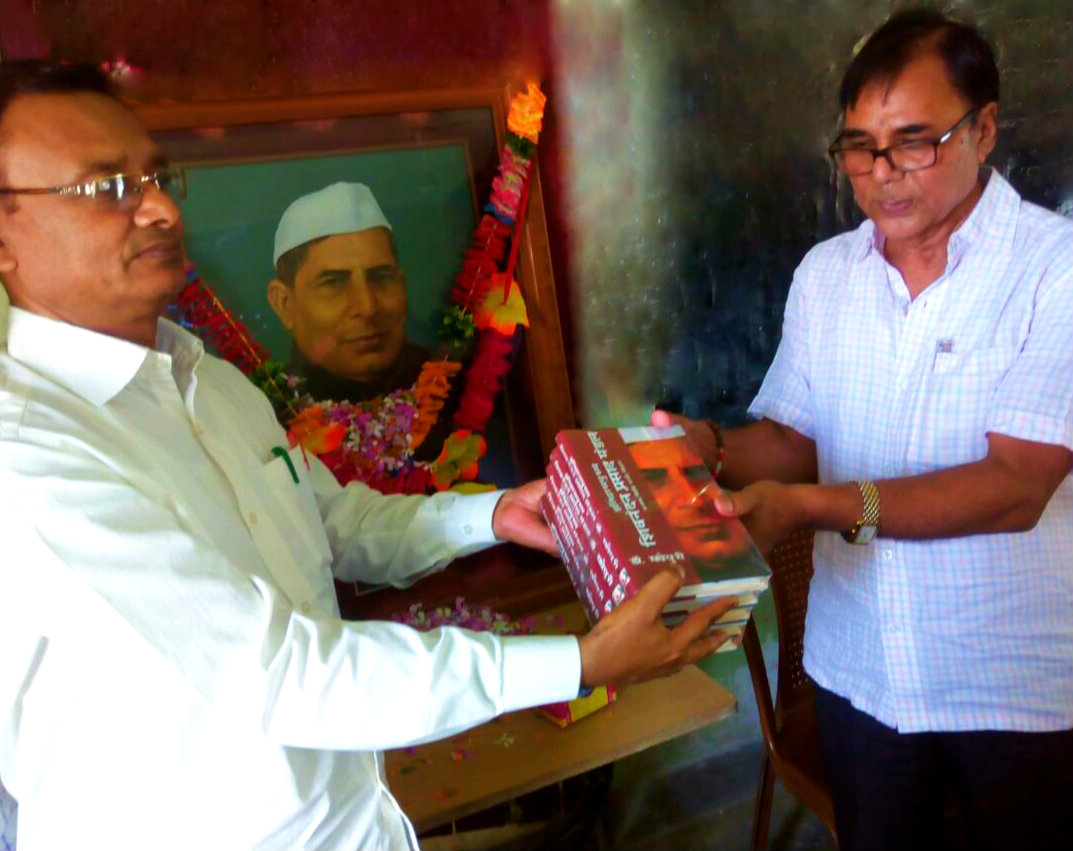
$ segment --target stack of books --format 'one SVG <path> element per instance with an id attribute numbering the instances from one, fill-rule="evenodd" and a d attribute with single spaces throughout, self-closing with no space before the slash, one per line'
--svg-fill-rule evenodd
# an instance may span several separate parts
<path id="1" fill-rule="evenodd" d="M 560 431 L 547 468 L 548 482 L 542 508 L 578 595 L 592 624 L 634 594 L 657 573 L 677 563 L 685 570 L 684 584 L 662 613 L 668 627 L 681 622 L 694 610 L 719 598 L 734 597 L 737 605 L 712 626 L 732 637 L 719 650 L 735 648 L 760 593 L 768 588 L 771 570 L 738 518 L 722 517 L 713 504 L 719 489 L 710 472 L 679 426 L 663 429 L 649 427 Z"/>

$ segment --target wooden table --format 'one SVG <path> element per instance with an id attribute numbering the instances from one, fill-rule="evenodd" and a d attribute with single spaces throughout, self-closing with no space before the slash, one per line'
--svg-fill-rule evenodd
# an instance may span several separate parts
<path id="1" fill-rule="evenodd" d="M 734 696 L 692 665 L 671 677 L 624 688 L 613 705 L 562 729 L 531 710 L 512 713 L 447 740 L 387 753 L 386 761 L 389 786 L 419 833 L 579 774 L 725 718 L 737 710 Z M 536 632 L 577 632 L 584 628 L 584 615 L 576 602 L 534 617 Z"/>

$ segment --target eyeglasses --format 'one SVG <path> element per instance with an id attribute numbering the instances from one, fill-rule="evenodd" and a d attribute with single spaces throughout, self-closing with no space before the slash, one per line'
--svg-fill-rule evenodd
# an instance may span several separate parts
<path id="1" fill-rule="evenodd" d="M 830 147 L 828 152 L 841 172 L 849 176 L 859 176 L 870 174 L 873 170 L 875 162 L 879 157 L 885 158 L 891 169 L 903 172 L 919 171 L 932 167 L 937 161 L 939 147 L 950 139 L 956 131 L 972 119 L 981 110 L 977 107 L 969 111 L 948 130 L 939 137 L 930 139 L 915 139 L 897 143 L 881 149 L 848 146 L 842 148 L 837 141 Z"/>
<path id="2" fill-rule="evenodd" d="M 83 182 L 54 187 L 38 188 L 0 188 L 0 195 L 40 195 L 53 194 L 87 198 L 106 208 L 131 210 L 137 207 L 149 184 L 168 194 L 177 201 L 186 197 L 186 180 L 184 170 L 178 167 L 168 167 L 147 175 L 117 174 Z"/>

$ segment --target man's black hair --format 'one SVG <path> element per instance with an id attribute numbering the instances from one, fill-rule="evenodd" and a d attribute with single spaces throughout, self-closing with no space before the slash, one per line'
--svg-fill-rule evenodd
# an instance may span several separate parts
<path id="1" fill-rule="evenodd" d="M 993 49 L 986 40 L 974 27 L 948 19 L 938 11 L 927 9 L 914 9 L 895 14 L 873 33 L 851 62 L 843 78 L 840 91 L 840 107 L 843 112 L 856 103 L 864 87 L 876 81 L 892 82 L 912 61 L 925 54 L 934 54 L 942 61 L 952 84 L 974 109 L 999 99 L 999 77 Z"/>
<path id="2" fill-rule="evenodd" d="M 9 104 L 18 96 L 24 94 L 61 94 L 87 92 L 102 94 L 116 99 L 117 93 L 111 79 L 99 66 L 86 63 L 52 64 L 39 59 L 0 61 L 0 121 Z"/>

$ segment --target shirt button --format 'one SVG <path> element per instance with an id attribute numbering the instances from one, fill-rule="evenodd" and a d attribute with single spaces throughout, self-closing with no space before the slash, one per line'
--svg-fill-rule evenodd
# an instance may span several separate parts
<path id="1" fill-rule="evenodd" d="M 300 610 L 303 614 L 307 615 L 311 612 L 312 608 L 309 602 L 302 602 L 300 606 Z"/>
<path id="2" fill-rule="evenodd" d="M 248 516 L 249 522 L 254 525 L 257 523 L 257 516 L 255 512 L 250 512 Z"/>
<path id="3" fill-rule="evenodd" d="M 885 549 L 881 551 L 882 560 L 889 561 L 893 559 L 893 551 L 890 549 Z"/>
<path id="4" fill-rule="evenodd" d="M 892 624 L 887 628 L 888 633 L 893 634 L 899 634 L 901 630 L 899 624 Z"/>
<path id="5" fill-rule="evenodd" d="M 473 534 L 474 530 L 472 524 L 465 524 L 463 527 L 463 531 L 467 534 Z"/>

